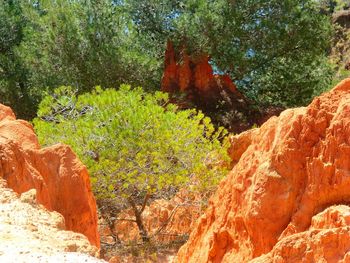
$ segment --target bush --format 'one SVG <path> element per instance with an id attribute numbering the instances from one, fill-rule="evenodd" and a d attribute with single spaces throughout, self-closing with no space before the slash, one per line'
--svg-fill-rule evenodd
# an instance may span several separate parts
<path id="1" fill-rule="evenodd" d="M 119 90 L 111 89 L 104 90 L 97 86 L 93 92 L 77 96 L 71 87 L 62 87 L 56 90 L 52 96 L 46 96 L 39 106 L 38 118 L 34 119 L 35 128 L 41 143 L 45 145 L 61 142 L 71 145 L 90 171 L 94 192 L 99 200 L 118 198 L 122 204 L 133 208 L 140 233 L 144 240 L 148 239 L 146 231 L 143 226 L 141 214 L 149 199 L 156 196 L 169 197 L 175 193 L 178 188 L 186 186 L 195 182 L 197 190 L 206 191 L 213 189 L 225 172 L 223 163 L 227 158 L 225 139 L 226 131 L 222 128 L 215 130 L 210 120 L 201 113 L 194 110 L 178 111 L 175 105 L 169 103 L 167 95 L 158 91 L 153 95 L 145 92 L 140 88 L 132 89 L 126 85 L 122 85 Z"/>

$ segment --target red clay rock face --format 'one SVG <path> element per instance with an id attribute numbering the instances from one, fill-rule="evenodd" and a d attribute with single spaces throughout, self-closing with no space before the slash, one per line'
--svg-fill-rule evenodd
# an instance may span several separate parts
<path id="1" fill-rule="evenodd" d="M 92 244 L 98 247 L 100 246 L 99 237 L 97 230 L 97 217 L 96 202 L 91 190 L 89 176 L 86 168 L 78 159 L 70 147 L 60 144 L 51 147 L 40 149 L 39 143 L 31 125 L 24 121 L 15 119 L 15 116 L 9 108 L 0 104 L 0 176 L 6 180 L 9 188 L 11 188 L 18 193 L 26 192 L 30 189 L 35 188 L 37 192 L 37 201 L 48 209 L 56 211 L 63 215 L 67 229 L 84 234 Z"/>
<path id="2" fill-rule="evenodd" d="M 235 133 L 244 131 L 250 128 L 255 124 L 261 125 L 269 118 L 280 114 L 283 108 L 270 106 L 263 109 L 257 109 L 256 106 L 239 91 L 229 75 L 214 74 L 213 68 L 210 62 L 209 56 L 205 54 L 198 56 L 189 56 L 184 47 L 181 52 L 176 52 L 171 42 L 168 41 L 165 54 L 164 71 L 161 86 L 161 90 L 170 94 L 173 102 L 177 104 L 182 108 L 195 108 L 200 110 L 210 117 L 215 124 L 222 126 Z"/>
<path id="3" fill-rule="evenodd" d="M 228 75 L 222 75 L 214 74 L 208 55 L 204 54 L 194 57 L 187 54 L 184 48 L 179 54 L 175 52 L 172 42 L 168 41 L 167 48 L 165 54 L 164 71 L 161 86 L 162 91 L 167 92 L 171 94 L 174 102 L 184 108 L 191 108 L 194 106 L 210 116 L 213 121 L 235 132 L 242 131 L 250 127 L 255 123 L 260 123 L 259 119 L 263 117 L 255 110 L 253 110 L 248 101 L 238 90 L 233 82 Z M 175 96 L 180 94 L 182 94 L 181 98 Z"/>
<path id="4" fill-rule="evenodd" d="M 168 40 L 165 56 L 165 67 L 162 82 L 162 90 L 170 93 L 179 91 L 196 92 L 205 97 L 212 99 L 222 91 L 233 93 L 238 98 L 243 100 L 244 98 L 242 94 L 238 90 L 228 75 L 218 75 L 213 73 L 212 67 L 209 63 L 209 57 L 204 54 L 195 58 L 191 58 L 184 50 L 181 53 L 179 59 L 171 42 Z"/>
<path id="5" fill-rule="evenodd" d="M 248 262 L 252 260 L 256 262 L 324 262 L 348 262 L 350 255 L 346 254 L 350 245 L 349 204 L 350 198 L 350 79 L 346 79 L 331 91 L 315 99 L 308 107 L 286 110 L 278 117 L 272 117 L 260 128 L 249 131 L 233 138 L 230 153 L 235 159 L 236 164 L 231 172 L 221 183 L 216 193 L 211 199 L 209 207 L 204 215 L 199 220 L 187 243 L 179 250 L 177 262 Z"/>

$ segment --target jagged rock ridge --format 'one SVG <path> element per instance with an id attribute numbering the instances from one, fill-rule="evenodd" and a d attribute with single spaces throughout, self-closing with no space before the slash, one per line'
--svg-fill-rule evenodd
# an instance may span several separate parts
<path id="1" fill-rule="evenodd" d="M 69 146 L 61 144 L 41 149 L 36 136 L 31 125 L 27 122 L 22 120 L 16 120 L 15 116 L 10 108 L 0 104 L 0 177 L 6 180 L 8 187 L 20 194 L 28 191 L 33 188 L 37 190 L 37 201 L 51 211 L 56 211 L 63 215 L 67 229 L 84 234 L 92 244 L 98 247 L 100 246 L 99 237 L 97 230 L 97 221 L 96 202 L 91 190 L 89 176 L 86 168 L 79 160 Z"/>
<path id="2" fill-rule="evenodd" d="M 331 91 L 316 98 L 308 107 L 285 110 L 279 117 L 272 117 L 261 128 L 250 130 L 233 138 L 231 153 L 236 164 L 229 174 L 221 183 L 216 193 L 212 198 L 205 214 L 201 216 L 187 243 L 178 252 L 178 262 L 262 262 L 348 262 L 350 258 L 350 223 L 349 219 L 350 187 L 350 78 L 342 82 Z"/>
<path id="3" fill-rule="evenodd" d="M 208 55 L 206 54 L 189 56 L 184 47 L 180 52 L 176 52 L 171 41 L 168 41 L 165 54 L 164 69 L 161 85 L 161 90 L 170 94 L 173 102 L 184 108 L 195 108 L 204 112 L 217 125 L 223 126 L 233 133 L 241 132 L 250 128 L 255 124 L 259 125 L 263 123 L 270 117 L 279 114 L 283 109 L 279 107 L 266 107 L 262 109 L 258 109 L 256 105 L 241 93 L 237 88 L 235 84 L 227 74 L 215 74 Z"/>

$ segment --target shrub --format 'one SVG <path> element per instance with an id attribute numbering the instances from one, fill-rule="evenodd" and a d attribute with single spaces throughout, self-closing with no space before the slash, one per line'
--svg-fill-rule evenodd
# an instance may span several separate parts
<path id="1" fill-rule="evenodd" d="M 194 110 L 178 111 L 175 105 L 169 103 L 167 95 L 163 93 L 148 94 L 140 88 L 132 89 L 126 85 L 122 85 L 119 90 L 96 87 L 93 92 L 77 96 L 71 87 L 60 87 L 52 96 L 46 96 L 39 106 L 38 118 L 34 119 L 35 128 L 41 143 L 45 145 L 61 142 L 71 145 L 90 171 L 94 192 L 99 200 L 117 198 L 119 203 L 132 208 L 143 240 L 148 240 L 147 232 L 143 226 L 141 215 L 149 199 L 156 196 L 169 197 L 175 193 L 178 188 L 194 184 L 197 191 L 207 191 L 213 189 L 225 172 L 224 163 L 227 159 L 225 138 L 226 132 L 222 127 L 216 131 L 209 118 Z"/>

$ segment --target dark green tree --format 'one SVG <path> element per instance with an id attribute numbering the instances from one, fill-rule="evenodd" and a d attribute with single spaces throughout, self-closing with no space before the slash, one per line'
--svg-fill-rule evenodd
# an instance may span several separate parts
<path id="1" fill-rule="evenodd" d="M 24 30 L 27 22 L 25 18 L 19 1 L 14 0 L 10 1 L 4 0 L 0 0 L 0 79 L 0 103 L 6 104 L 12 106 L 17 115 L 28 118 L 33 117 L 35 113 L 35 110 L 31 112 L 27 109 L 34 107 L 35 101 L 35 96 L 30 95 L 30 90 L 27 79 L 28 77 L 28 72 L 17 49 L 22 42 L 24 37 Z"/>
<path id="2" fill-rule="evenodd" d="M 140 35 L 140 40 L 145 39 L 148 46 L 153 40 L 154 45 L 163 44 L 169 37 L 180 47 L 185 45 L 192 55 L 203 53 L 209 54 L 216 69 L 220 72 L 228 73 L 234 79 L 240 90 L 257 102 L 271 105 L 292 106 L 303 105 L 309 102 L 311 98 L 327 88 L 332 78 L 332 71 L 327 62 L 326 53 L 329 48 L 331 33 L 331 25 L 329 17 L 320 13 L 315 2 L 311 0 L 288 0 L 284 1 L 270 0 L 219 0 L 215 1 L 201 0 L 174 1 L 144 0 L 125 0 L 126 4 Z"/>
<path id="3" fill-rule="evenodd" d="M 154 80 L 160 80 L 159 62 L 139 46 L 131 22 L 125 12 L 125 7 L 114 1 L 106 0 L 96 0 L 74 1 L 58 0 L 56 1 L 39 1 L 40 5 L 26 4 L 26 15 L 31 22 L 31 26 L 26 43 L 22 45 L 23 56 L 26 63 L 32 73 L 30 81 L 33 86 L 44 88 L 49 87 L 53 88 L 62 85 L 73 85 L 81 91 L 89 91 L 96 85 L 101 85 L 109 87 L 126 83 L 142 85 L 148 87 L 156 85 Z"/>
<path id="4" fill-rule="evenodd" d="M 21 117 L 31 118 L 36 110 L 36 106 L 42 95 L 44 90 L 62 85 L 72 85 L 78 88 L 80 92 L 91 90 L 95 85 L 114 87 L 122 83 L 144 86 L 148 90 L 158 90 L 160 81 L 166 41 L 170 39 L 179 47 L 185 46 L 192 56 L 208 53 L 217 72 L 228 73 L 242 91 L 258 104 L 278 105 L 286 107 L 306 104 L 313 97 L 328 87 L 332 77 L 332 71 L 327 62 L 326 53 L 329 49 L 331 30 L 329 17 L 321 13 L 316 0 L 289 0 L 283 1 L 271 0 L 215 0 L 134 0 L 114 1 L 110 0 L 52 1 L 45 0 L 13 1 L 0 0 L 0 82 L 1 102 L 10 104 Z"/>

